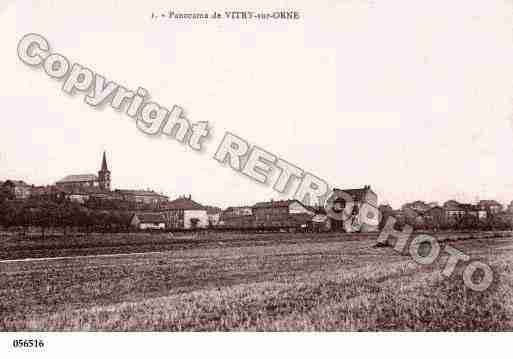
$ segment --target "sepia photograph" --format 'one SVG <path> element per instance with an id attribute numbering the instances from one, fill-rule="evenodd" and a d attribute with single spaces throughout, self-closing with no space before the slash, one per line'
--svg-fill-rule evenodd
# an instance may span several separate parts
<path id="1" fill-rule="evenodd" d="M 241 357 L 328 356 L 345 346 L 351 356 L 413 355 L 428 339 L 452 348 L 452 355 L 501 353 L 499 344 L 484 344 L 499 337 L 507 345 L 513 325 L 513 1 L 477 1 L 333 0 L 319 1 L 119 1 L 8 0 L 0 2 L 2 130 L 0 134 L 0 339 L 7 358 L 33 352 L 54 357 L 104 355 L 162 355 L 174 348 L 175 356 Z M 391 349 L 405 347 L 399 354 Z"/>

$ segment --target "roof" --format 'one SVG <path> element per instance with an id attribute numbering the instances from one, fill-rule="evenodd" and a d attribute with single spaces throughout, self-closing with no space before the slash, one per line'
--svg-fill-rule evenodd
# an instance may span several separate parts
<path id="1" fill-rule="evenodd" d="M 69 175 L 65 177 L 56 183 L 65 183 L 78 182 L 82 182 L 97 181 L 98 179 L 97 175 L 93 174 L 80 174 L 76 175 Z"/>
<path id="2" fill-rule="evenodd" d="M 478 205 L 483 206 L 500 206 L 502 205 L 498 202 L 494 200 L 483 200 L 479 201 Z"/>
<path id="3" fill-rule="evenodd" d="M 461 204 L 460 207 L 461 208 L 467 211 L 477 211 L 481 210 L 480 206 L 479 205 L 469 204 Z"/>
<path id="4" fill-rule="evenodd" d="M 189 198 L 185 198 L 181 197 L 171 201 L 163 204 L 162 208 L 164 209 L 173 210 L 206 210 L 206 207 L 196 202 Z"/>
<path id="5" fill-rule="evenodd" d="M 235 211 L 236 210 L 243 209 L 247 209 L 251 210 L 252 208 L 252 206 L 228 206 L 223 212 Z M 513 204 L 513 201 L 512 202 Z"/>
<path id="6" fill-rule="evenodd" d="M 423 201 L 417 200 L 416 201 L 409 203 L 404 204 L 402 207 L 403 210 L 408 211 L 413 211 L 420 215 L 428 211 L 432 208 L 427 204 Z"/>
<path id="7" fill-rule="evenodd" d="M 217 214 L 222 212 L 222 209 L 218 207 L 212 206 L 205 206 L 205 208 L 207 212 L 207 214 Z"/>
<path id="8" fill-rule="evenodd" d="M 444 209 L 450 211 L 476 211 L 480 210 L 480 206 L 472 204 L 464 203 L 459 203 L 455 201 L 449 201 L 444 204 Z"/>
<path id="9" fill-rule="evenodd" d="M 142 222 L 147 223 L 165 223 L 165 219 L 164 218 L 161 214 L 155 213 L 139 213 L 134 215 L 135 216 Z"/>
<path id="10" fill-rule="evenodd" d="M 301 203 L 297 200 L 279 200 L 277 201 L 259 202 L 254 205 L 253 208 L 272 208 L 289 207 L 290 203 L 295 202 Z"/>
<path id="11" fill-rule="evenodd" d="M 460 203 L 454 200 L 448 200 L 450 201 L 446 201 L 443 206 L 446 210 L 460 210 Z"/>
<path id="12" fill-rule="evenodd" d="M 137 196 L 149 196 L 160 197 L 164 197 L 168 198 L 165 195 L 157 193 L 152 190 L 129 190 L 117 189 L 114 191 L 123 194 Z"/>

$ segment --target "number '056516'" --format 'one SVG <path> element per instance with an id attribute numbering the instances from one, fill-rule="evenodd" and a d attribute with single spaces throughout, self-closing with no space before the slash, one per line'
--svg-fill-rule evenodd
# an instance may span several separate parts
<path id="1" fill-rule="evenodd" d="M 16 348 L 43 348 L 44 344 L 43 340 L 39 339 L 17 339 L 13 340 L 13 347 Z"/>

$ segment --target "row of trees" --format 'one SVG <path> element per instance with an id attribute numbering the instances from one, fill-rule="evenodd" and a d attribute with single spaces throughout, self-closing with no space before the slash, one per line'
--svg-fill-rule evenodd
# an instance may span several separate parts
<path id="1" fill-rule="evenodd" d="M 96 230 L 104 232 L 111 231 L 123 231 L 128 229 L 131 216 L 129 212 L 115 211 L 107 211 L 93 210 L 67 200 L 55 201 L 44 199 L 31 199 L 24 201 L 13 201 L 0 195 L 0 225 L 7 228 L 14 227 L 18 227 L 23 229 L 25 235 L 30 227 L 36 227 L 40 228 L 43 238 L 48 228 L 60 228 L 65 235 L 70 229 L 81 230 L 87 232 L 91 232 Z"/>

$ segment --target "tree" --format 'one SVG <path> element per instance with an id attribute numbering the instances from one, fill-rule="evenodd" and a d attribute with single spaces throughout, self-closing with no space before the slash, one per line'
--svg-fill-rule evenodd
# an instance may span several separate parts
<path id="1" fill-rule="evenodd" d="M 106 231 L 107 227 L 109 227 L 111 222 L 110 221 L 112 217 L 108 211 L 98 211 L 100 212 L 95 212 L 94 218 L 96 226 L 98 226 L 104 234 Z"/>
<path id="2" fill-rule="evenodd" d="M 46 200 L 36 201 L 36 205 L 31 212 L 33 215 L 32 220 L 33 224 L 40 227 L 41 229 L 42 238 L 45 239 L 45 233 L 48 228 L 54 226 L 58 225 L 60 220 L 60 215 L 57 204 L 51 201 Z"/>
<path id="3" fill-rule="evenodd" d="M 84 209 L 81 205 L 75 202 L 65 201 L 59 204 L 58 209 L 59 216 L 58 217 L 58 225 L 63 227 L 63 234 L 67 236 L 67 230 L 71 227 L 77 227 L 80 225 L 79 220 L 81 213 Z"/>
<path id="4" fill-rule="evenodd" d="M 7 227 L 7 228 L 13 225 L 15 213 L 16 209 L 12 202 L 5 200 L 0 200 L 0 226 Z"/>

